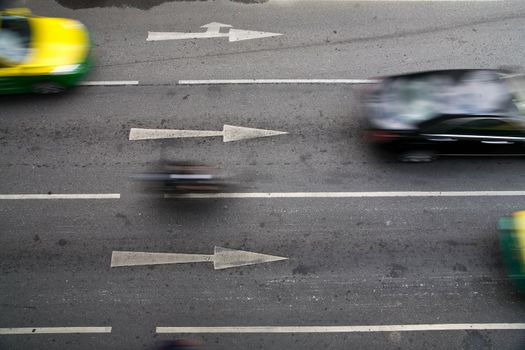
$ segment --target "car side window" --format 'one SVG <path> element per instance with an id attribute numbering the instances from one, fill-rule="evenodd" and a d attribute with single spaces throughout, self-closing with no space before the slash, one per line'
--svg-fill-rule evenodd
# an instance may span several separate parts
<path id="1" fill-rule="evenodd" d="M 493 118 L 474 118 L 476 119 L 464 120 L 466 121 L 455 128 L 454 133 L 463 134 L 487 136 L 499 136 L 503 137 L 516 136 L 524 136 L 523 127 L 514 122 Z"/>
<path id="2" fill-rule="evenodd" d="M 434 122 L 433 123 L 422 126 L 422 132 L 432 134 L 444 134 L 457 133 L 459 130 L 459 125 L 461 124 L 461 120 L 453 118 Z"/>
<path id="3" fill-rule="evenodd" d="M 27 19 L 17 16 L 2 16 L 0 22 L 0 56 L 9 62 L 18 63 L 22 62 L 29 52 L 30 40 L 30 28 Z"/>

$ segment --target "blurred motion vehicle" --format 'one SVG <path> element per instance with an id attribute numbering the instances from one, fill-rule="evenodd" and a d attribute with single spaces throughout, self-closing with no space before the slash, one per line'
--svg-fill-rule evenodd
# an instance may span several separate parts
<path id="1" fill-rule="evenodd" d="M 188 350 L 192 349 L 197 350 L 195 349 L 200 349 L 202 345 L 202 342 L 198 340 L 192 339 L 176 339 L 178 340 L 166 341 L 162 341 L 158 348 L 158 350 L 179 350 L 188 349 Z"/>
<path id="2" fill-rule="evenodd" d="M 474 70 L 454 70 L 432 71 L 385 77 L 364 88 L 362 96 L 366 138 L 379 149 L 386 150 L 395 155 L 402 161 L 413 162 L 428 162 L 440 155 L 525 155 L 525 87 L 523 75 L 501 70 Z"/>
<path id="3" fill-rule="evenodd" d="M 78 84 L 88 71 L 90 66 L 90 43 L 88 31 L 82 23 L 71 19 L 43 17 L 32 15 L 30 10 L 25 8 L 0 10 L 0 94 L 37 92 L 35 93 L 55 93 Z"/>
<path id="4" fill-rule="evenodd" d="M 509 217 L 501 217 L 498 223 L 500 248 L 504 262 L 506 266 L 509 278 L 513 281 L 515 285 L 520 292 L 525 293 L 525 210 L 515 212 Z"/>
<path id="5" fill-rule="evenodd" d="M 195 193 L 212 193 L 222 191 L 228 187 L 225 177 L 218 172 L 218 168 L 215 166 L 191 162 L 171 162 L 163 161 L 151 172 L 135 174 L 131 176 L 131 179 L 141 184 L 146 191 L 153 192 L 180 195 Z"/>

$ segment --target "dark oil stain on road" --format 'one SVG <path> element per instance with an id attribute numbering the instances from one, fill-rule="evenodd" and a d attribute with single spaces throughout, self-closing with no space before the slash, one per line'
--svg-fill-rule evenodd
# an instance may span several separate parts
<path id="1" fill-rule="evenodd" d="M 468 331 L 466 335 L 463 340 L 463 345 L 462 349 L 467 350 L 493 350 L 491 339 L 489 337 L 482 334 L 478 331 Z"/>
<path id="2" fill-rule="evenodd" d="M 132 225 L 130 221 L 127 216 L 127 215 L 120 213 L 116 213 L 115 216 L 116 218 L 123 219 L 125 226 L 130 226 Z"/>
<path id="3" fill-rule="evenodd" d="M 75 10 L 79 9 L 96 8 L 114 7 L 125 8 L 123 7 L 135 8 L 143 10 L 147 10 L 165 3 L 174 2 L 197 2 L 216 1 L 214 0 L 54 0 L 64 7 Z M 268 0 L 231 0 L 229 1 L 246 4 L 260 4 L 270 1 Z"/>
<path id="4" fill-rule="evenodd" d="M 294 275 L 298 274 L 302 275 L 306 275 L 311 272 L 312 272 L 310 268 L 304 265 L 300 264 L 295 268 L 293 269 L 292 274 Z"/>
<path id="5" fill-rule="evenodd" d="M 453 267 L 453 271 L 467 272 L 465 271 L 467 271 L 467 267 L 465 265 L 458 263 L 456 263 Z"/>
<path id="6" fill-rule="evenodd" d="M 387 273 L 387 277 L 393 278 L 397 278 L 402 277 L 407 269 L 406 267 L 398 264 L 393 264 L 390 266 L 390 270 L 388 274 Z"/>

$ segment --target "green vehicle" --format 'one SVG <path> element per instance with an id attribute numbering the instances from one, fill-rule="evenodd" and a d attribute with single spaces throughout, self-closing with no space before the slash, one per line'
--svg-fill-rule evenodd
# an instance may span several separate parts
<path id="1" fill-rule="evenodd" d="M 500 248 L 501 250 L 503 259 L 506 266 L 508 275 L 509 277 L 520 292 L 525 293 L 525 210 L 514 212 L 510 217 L 501 217 L 498 223 Z"/>

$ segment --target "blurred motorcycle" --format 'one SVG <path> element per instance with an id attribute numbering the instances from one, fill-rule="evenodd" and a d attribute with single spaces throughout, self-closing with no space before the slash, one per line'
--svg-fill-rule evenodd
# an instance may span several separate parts
<path id="1" fill-rule="evenodd" d="M 195 193 L 212 193 L 224 191 L 228 186 L 224 176 L 220 174 L 216 166 L 191 162 L 167 162 L 165 161 L 160 163 L 158 167 L 151 172 L 141 173 L 132 175 L 131 179 L 141 184 L 146 191 L 161 193 L 180 195 Z"/>

